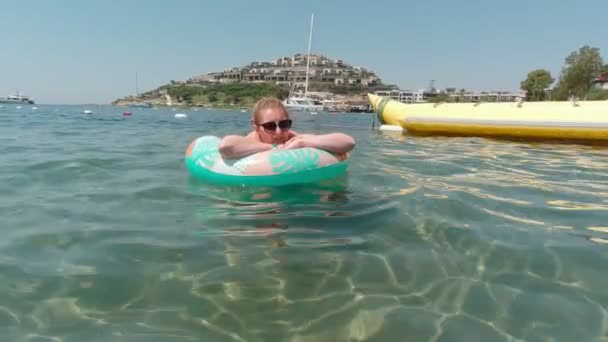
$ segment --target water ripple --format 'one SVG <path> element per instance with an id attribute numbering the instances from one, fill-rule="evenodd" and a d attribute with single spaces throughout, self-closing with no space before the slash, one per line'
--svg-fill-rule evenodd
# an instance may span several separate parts
<path id="1" fill-rule="evenodd" d="M 608 173 L 608 151 L 605 147 L 521 142 L 474 138 L 414 137 L 388 132 L 369 131 L 370 115 L 293 115 L 299 131 L 330 132 L 341 126 L 358 139 L 348 174 L 340 179 L 307 186 L 269 187 L 230 187 L 209 185 L 189 178 L 183 165 L 183 150 L 190 140 L 204 134 L 245 133 L 249 128 L 242 112 L 188 110 L 188 120 L 176 121 L 171 110 L 134 109 L 132 118 L 121 117 L 122 109 L 106 106 L 41 106 L 34 112 L 4 108 L 0 123 L 0 207 L 2 239 L 0 245 L 0 329 L 7 340 L 42 341 L 123 340 L 134 341 L 271 341 L 395 341 L 407 336 L 411 341 L 459 340 L 512 341 L 550 339 L 556 341 L 599 340 L 608 334 L 608 277 L 604 271 L 608 258 Z M 91 107 L 93 114 L 81 114 Z"/>

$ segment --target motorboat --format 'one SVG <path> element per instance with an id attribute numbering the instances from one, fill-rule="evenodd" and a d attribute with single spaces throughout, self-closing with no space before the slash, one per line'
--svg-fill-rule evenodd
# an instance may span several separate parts
<path id="1" fill-rule="evenodd" d="M 17 93 L 16 95 L 10 95 L 6 97 L 0 97 L 0 103 L 13 104 L 35 104 L 34 100 L 32 99 L 28 96 Z"/>
<path id="2" fill-rule="evenodd" d="M 301 111 L 308 111 L 312 112 L 316 111 L 320 111 L 324 109 L 324 106 L 320 104 L 316 104 L 311 98 L 303 96 L 292 96 L 285 99 L 283 103 L 288 110 Z"/>

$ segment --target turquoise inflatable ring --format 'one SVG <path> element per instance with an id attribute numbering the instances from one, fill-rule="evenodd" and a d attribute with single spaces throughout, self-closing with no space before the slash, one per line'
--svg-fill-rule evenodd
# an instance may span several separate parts
<path id="1" fill-rule="evenodd" d="M 224 160 L 219 152 L 220 138 L 215 136 L 203 136 L 194 140 L 188 147 L 185 154 L 185 164 L 190 174 L 195 178 L 218 184 L 233 185 L 244 185 L 273 186 L 303 183 L 311 183 L 338 177 L 346 171 L 348 163 L 348 156 L 340 157 L 326 151 L 314 148 L 305 148 L 282 150 L 275 149 L 268 151 L 261 152 L 238 159 Z"/>

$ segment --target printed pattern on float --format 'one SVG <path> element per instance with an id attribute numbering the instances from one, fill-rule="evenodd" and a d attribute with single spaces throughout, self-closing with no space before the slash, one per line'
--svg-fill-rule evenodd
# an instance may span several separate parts
<path id="1" fill-rule="evenodd" d="M 275 173 L 289 173 L 298 172 L 311 169 L 319 166 L 318 164 L 320 157 L 320 150 L 315 150 L 308 148 L 300 148 L 302 149 L 290 150 L 284 150 L 270 155 L 269 159 L 272 169 Z"/>
<path id="2" fill-rule="evenodd" d="M 220 157 L 219 148 L 219 139 L 214 137 L 209 137 L 205 136 L 198 139 L 194 148 L 192 152 L 192 155 L 198 156 L 197 161 L 207 168 L 211 168 Z"/>

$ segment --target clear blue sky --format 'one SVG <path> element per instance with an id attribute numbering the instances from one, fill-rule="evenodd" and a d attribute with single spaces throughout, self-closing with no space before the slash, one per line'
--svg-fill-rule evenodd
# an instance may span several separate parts
<path id="1" fill-rule="evenodd" d="M 0 0 L 0 97 L 18 90 L 31 96 L 39 103 L 108 103 L 115 99 L 135 92 L 135 72 L 139 74 L 139 91 L 151 90 L 171 80 L 184 80 L 193 76 L 255 61 L 269 61 L 280 56 L 306 51 L 310 14 L 315 13 L 313 52 L 344 59 L 347 63 L 365 66 L 374 71 L 387 83 L 397 84 L 402 88 L 425 88 L 433 78 L 439 88 L 454 87 L 472 90 L 517 90 L 522 79 L 534 68 L 547 68 L 557 77 L 567 54 L 586 44 L 600 48 L 604 60 L 608 64 L 608 0 L 590 0 L 579 2 L 559 0 L 514 0 L 416 1 L 394 0 L 354 1 L 178 0 L 127 0 L 115 1 L 45 0 L 15 1 Z"/>

